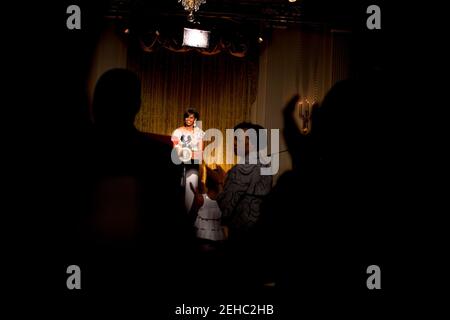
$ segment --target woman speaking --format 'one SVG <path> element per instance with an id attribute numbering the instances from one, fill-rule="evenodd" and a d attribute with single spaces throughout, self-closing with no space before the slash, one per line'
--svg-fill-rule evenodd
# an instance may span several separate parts
<path id="1" fill-rule="evenodd" d="M 202 141 L 204 133 L 198 124 L 199 118 L 199 114 L 194 108 L 189 108 L 184 114 L 184 125 L 176 129 L 172 134 L 171 140 L 178 156 L 182 163 L 183 167 L 182 186 L 185 191 L 185 207 L 188 213 L 189 212 L 193 201 L 194 195 L 190 187 L 191 182 L 195 189 L 198 187 L 199 177 L 199 164 L 201 163 L 203 147 L 203 141 Z"/>

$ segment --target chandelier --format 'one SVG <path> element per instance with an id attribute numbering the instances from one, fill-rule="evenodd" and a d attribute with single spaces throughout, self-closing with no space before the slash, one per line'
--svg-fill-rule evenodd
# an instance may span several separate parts
<path id="1" fill-rule="evenodd" d="M 206 0 L 178 0 L 178 2 L 182 4 L 184 8 L 184 10 L 189 12 L 188 19 L 189 22 L 194 22 L 194 12 L 198 11 L 201 4 L 207 3 L 206 2 Z"/>

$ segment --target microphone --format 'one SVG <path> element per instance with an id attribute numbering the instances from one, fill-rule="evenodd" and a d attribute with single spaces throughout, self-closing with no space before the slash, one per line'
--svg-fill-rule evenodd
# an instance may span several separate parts
<path id="1" fill-rule="evenodd" d="M 288 152 L 290 150 L 286 149 L 278 152 L 271 153 L 270 155 L 284 153 L 284 152 Z"/>

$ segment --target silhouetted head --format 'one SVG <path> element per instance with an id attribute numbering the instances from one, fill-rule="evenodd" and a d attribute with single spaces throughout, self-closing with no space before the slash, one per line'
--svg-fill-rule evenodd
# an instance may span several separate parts
<path id="1" fill-rule="evenodd" d="M 103 74 L 98 81 L 94 92 L 93 109 L 94 122 L 97 126 L 109 128 L 120 129 L 134 126 L 135 117 L 140 108 L 141 100 L 141 85 L 137 76 L 131 71 L 124 69 L 111 69 Z"/>
<path id="2" fill-rule="evenodd" d="M 358 159 L 360 160 L 372 148 L 377 135 L 378 130 L 376 122 L 379 118 L 376 110 L 378 106 L 374 104 L 377 99 L 376 95 L 379 94 L 360 81 L 349 80 L 345 80 L 335 84 L 326 95 L 321 106 L 314 111 L 312 121 L 312 134 L 314 143 L 318 149 L 316 150 L 321 158 L 327 158 L 332 161 L 340 161 L 351 162 Z"/>

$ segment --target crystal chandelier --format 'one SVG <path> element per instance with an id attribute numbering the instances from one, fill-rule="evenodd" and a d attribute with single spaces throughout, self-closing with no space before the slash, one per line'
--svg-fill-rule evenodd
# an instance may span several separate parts
<path id="1" fill-rule="evenodd" d="M 189 22 L 194 22 L 194 15 L 193 13 L 199 10 L 200 5 L 206 3 L 206 0 L 178 0 L 178 2 L 182 4 L 185 10 L 189 12 L 188 19 Z"/>

